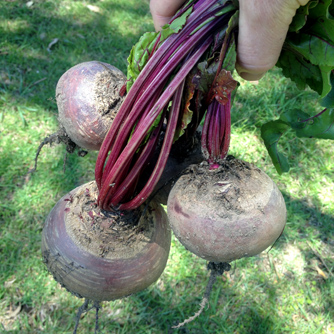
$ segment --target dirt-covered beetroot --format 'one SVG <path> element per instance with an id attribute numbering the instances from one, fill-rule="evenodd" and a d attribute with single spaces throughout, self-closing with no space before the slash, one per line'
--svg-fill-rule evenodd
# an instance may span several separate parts
<path id="1" fill-rule="evenodd" d="M 62 75 L 58 82 L 56 90 L 56 97 L 59 115 L 59 121 L 66 131 L 67 134 L 75 144 L 84 149 L 95 150 L 99 150 L 105 136 L 111 125 L 116 113 L 120 106 L 124 98 L 120 95 L 120 91 L 126 80 L 125 75 L 118 69 L 111 65 L 97 61 L 91 61 L 78 64 L 67 71 Z"/>
<path id="2" fill-rule="evenodd" d="M 182 244 L 189 250 L 200 257 L 213 262 L 230 262 L 237 259 L 258 254 L 274 243 L 283 231 L 286 221 L 286 209 L 283 197 L 276 185 L 264 172 L 252 165 L 229 156 L 220 165 L 215 168 L 210 164 L 206 162 L 193 166 L 189 169 L 187 173 L 180 177 L 172 189 L 168 199 L 168 218 L 173 231 Z"/>
<path id="3" fill-rule="evenodd" d="M 61 199 L 51 211 L 45 223 L 42 236 L 42 252 L 44 261 L 55 279 L 64 287 L 76 296 L 95 301 L 102 301 L 113 300 L 124 297 L 144 289 L 157 280 L 165 268 L 170 248 L 171 237 L 166 214 L 160 205 L 152 201 L 144 211 L 142 207 L 130 212 L 113 212 L 103 213 L 96 205 L 97 188 L 95 182 L 90 182 L 75 189 Z"/>

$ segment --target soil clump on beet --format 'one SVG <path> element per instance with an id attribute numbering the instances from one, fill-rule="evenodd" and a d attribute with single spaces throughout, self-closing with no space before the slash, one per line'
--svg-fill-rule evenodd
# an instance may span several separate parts
<path id="1" fill-rule="evenodd" d="M 233 213 L 240 214 L 245 211 L 244 207 L 244 203 L 240 203 L 240 198 L 245 190 L 247 182 L 255 172 L 261 173 L 261 170 L 257 168 L 252 169 L 249 163 L 236 159 L 230 155 L 224 160 L 220 162 L 219 167 L 215 168 L 210 168 L 210 164 L 208 162 L 204 161 L 197 165 L 192 165 L 185 171 L 184 175 L 188 175 L 183 183 L 181 178 L 179 187 L 184 187 L 188 190 L 184 192 L 185 199 L 186 201 L 195 200 L 204 201 L 209 205 L 212 212 L 219 212 L 222 205 L 223 206 L 227 216 L 229 211 L 233 210 Z M 247 196 L 257 195 L 257 188 Z M 216 201 L 211 201 L 212 197 L 218 200 Z M 232 180 L 236 180 L 236 182 L 232 182 Z"/>
<path id="2" fill-rule="evenodd" d="M 97 111 L 103 116 L 108 115 L 108 120 L 113 120 L 117 112 L 125 97 L 120 95 L 120 91 L 122 87 L 125 83 L 125 75 L 120 71 L 112 70 L 102 63 L 100 63 L 106 70 L 96 74 L 94 88 L 94 93 L 96 98 L 95 103 L 96 101 Z"/>
<path id="3" fill-rule="evenodd" d="M 139 252 L 145 247 L 152 237 L 154 230 L 154 225 L 151 213 L 152 208 L 147 208 L 144 213 L 143 208 L 130 211 L 111 211 L 107 212 L 102 210 L 97 206 L 96 201 L 98 191 L 95 182 L 90 182 L 85 189 L 82 189 L 71 198 L 66 198 L 67 204 L 65 210 L 67 212 L 69 224 L 67 226 L 67 230 L 72 239 L 76 240 L 85 251 L 92 252 L 108 259 L 113 259 L 130 257 L 135 253 Z M 145 219 L 142 218 L 142 213 Z"/>

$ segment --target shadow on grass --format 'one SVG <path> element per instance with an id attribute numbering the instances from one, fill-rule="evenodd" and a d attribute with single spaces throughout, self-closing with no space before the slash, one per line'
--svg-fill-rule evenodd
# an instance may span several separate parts
<path id="1" fill-rule="evenodd" d="M 251 299 L 247 296 L 245 303 L 238 309 L 237 305 L 230 314 L 224 313 L 225 307 L 221 300 L 225 300 L 227 305 L 231 302 L 228 298 L 239 301 L 243 299 L 242 292 L 229 287 L 225 283 L 222 288 L 217 281 L 213 290 L 210 305 L 200 316 L 192 322 L 178 329 L 173 329 L 172 326 L 175 326 L 198 311 L 202 293 L 205 292 L 200 290 L 204 282 L 199 282 L 197 287 L 189 287 L 184 296 L 178 294 L 181 293 L 169 283 L 171 278 L 165 276 L 164 280 L 166 291 L 160 291 L 156 286 L 125 299 L 123 303 L 127 305 L 131 305 L 136 312 L 127 317 L 126 323 L 117 317 L 108 319 L 113 323 L 108 323 L 105 318 L 103 312 L 111 307 L 107 305 L 101 309 L 100 317 L 101 321 L 102 333 L 108 333 L 112 331 L 116 333 L 125 333 L 129 332 L 131 328 L 136 328 L 137 333 L 163 333 L 170 334 L 174 333 L 187 334 L 231 333 L 237 331 L 240 333 L 256 333 L 260 334 L 277 333 L 275 330 L 277 315 L 274 309 L 267 313 L 263 310 L 262 305 Z M 203 269 L 203 281 L 207 280 L 206 273 Z M 220 298 L 219 302 L 215 304 L 212 300 Z M 171 296 L 172 299 L 166 300 L 166 295 Z M 185 279 L 180 276 L 180 280 Z M 272 296 L 273 300 L 276 296 Z"/>
<path id="2" fill-rule="evenodd" d="M 57 81 L 66 70 L 80 62 L 92 60 L 99 60 L 110 63 L 124 71 L 126 70 L 126 59 L 132 46 L 138 39 L 144 31 L 153 29 L 149 19 L 145 25 L 145 17 L 149 17 L 147 4 L 135 5 L 125 2 L 119 2 L 115 1 L 104 4 L 100 13 L 95 13 L 81 5 L 72 4 L 65 15 L 57 14 L 63 12 L 62 3 L 49 1 L 40 3 L 37 2 L 29 9 L 23 1 L 12 1 L 1 5 L 0 18 L 4 23 L 5 29 L 1 36 L 3 42 L 1 46 L 1 90 L 11 93 L 13 97 L 24 98 L 45 108 L 55 110 L 55 104 L 53 99 Z M 125 30 L 125 24 L 130 26 Z M 56 42 L 50 47 L 52 41 Z"/>
<path id="3" fill-rule="evenodd" d="M 322 207 L 320 199 L 314 196 L 311 200 L 306 198 L 302 200 L 295 199 L 287 193 L 283 192 L 283 195 L 285 199 L 288 212 L 288 224 L 292 228 L 288 229 L 295 232 L 290 232 L 289 238 L 295 241 L 304 240 L 311 240 L 314 238 L 320 240 L 329 246 L 334 250 L 334 214 L 327 214 L 317 208 Z M 311 231 L 316 232 L 310 235 Z"/>

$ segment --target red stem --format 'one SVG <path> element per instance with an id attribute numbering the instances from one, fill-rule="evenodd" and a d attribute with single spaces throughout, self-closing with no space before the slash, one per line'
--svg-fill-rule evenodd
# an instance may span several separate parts
<path id="1" fill-rule="evenodd" d="M 215 113 L 213 130 L 213 155 L 215 160 L 219 157 L 220 151 L 221 138 L 220 129 L 221 125 L 220 120 L 220 108 L 219 103 L 215 100 L 214 99 L 215 107 L 217 110 L 217 112 Z"/>
<path id="2" fill-rule="evenodd" d="M 129 210 L 137 207 L 144 203 L 152 192 L 159 180 L 165 167 L 171 148 L 173 141 L 174 137 L 179 114 L 183 91 L 185 79 L 180 85 L 176 91 L 173 100 L 173 102 L 169 117 L 168 123 L 165 136 L 158 160 L 152 173 L 148 181 L 144 187 L 138 195 L 129 202 L 121 204 L 119 208 L 121 210 Z"/>
<path id="3" fill-rule="evenodd" d="M 104 173 L 103 169 L 109 152 L 115 146 L 118 153 L 111 156 L 109 165 L 113 165 L 115 161 L 115 156 L 117 156 L 123 147 L 119 142 L 115 143 L 118 134 L 121 129 L 130 128 L 127 132 L 129 134 L 132 129 L 129 124 L 135 123 L 138 117 L 143 111 L 146 105 L 147 101 L 155 100 L 154 96 L 158 87 L 168 79 L 170 75 L 174 70 L 176 66 L 187 54 L 183 49 L 189 49 L 189 47 L 200 41 L 203 36 L 213 28 L 217 23 L 212 22 L 205 27 L 203 31 L 199 30 L 194 35 L 189 35 L 191 25 L 181 31 L 180 34 L 171 35 L 167 43 L 163 43 L 146 65 L 145 70 L 141 72 L 134 83 L 116 116 L 110 129 L 101 146 L 98 156 L 95 169 L 95 179 L 100 190 L 104 181 L 101 177 Z M 168 61 L 161 64 L 161 59 L 168 59 Z M 187 36 L 187 41 L 180 37 L 184 35 Z M 174 50 L 182 44 L 182 49 Z M 107 167 L 107 175 L 111 172 Z M 149 79 L 154 73 L 154 78 Z M 191 22 L 191 17 L 188 18 Z"/>
<path id="4" fill-rule="evenodd" d="M 209 157 L 208 137 L 209 128 L 211 116 L 211 110 L 212 106 L 210 104 L 208 107 L 207 113 L 205 117 L 204 123 L 202 131 L 201 141 L 202 153 L 207 160 Z"/>
<path id="5" fill-rule="evenodd" d="M 229 148 L 230 143 L 231 127 L 231 112 L 230 114 L 231 106 L 231 97 L 229 94 L 228 102 L 224 105 L 222 106 L 224 110 L 225 120 L 225 129 L 224 138 L 222 146 L 220 158 L 223 159 L 227 156 Z"/>
<path id="6" fill-rule="evenodd" d="M 226 118 L 226 114 L 224 106 L 221 105 L 219 106 L 220 110 L 219 112 L 220 116 L 220 148 L 220 152 L 223 145 L 225 134 Z"/>
<path id="7" fill-rule="evenodd" d="M 315 115 L 307 119 L 301 120 L 297 120 L 300 122 L 307 122 L 315 118 L 320 116 L 322 114 L 328 109 L 326 108 L 322 110 L 322 111 Z"/>
<path id="8" fill-rule="evenodd" d="M 129 158 L 131 158 L 142 142 L 147 132 L 151 127 L 162 109 L 167 105 L 178 86 L 182 83 L 186 76 L 212 42 L 212 36 L 210 36 L 194 53 L 185 63 L 173 79 L 169 86 L 161 95 L 145 118 L 137 125 L 136 129 L 127 145 L 126 145 L 111 169 L 110 170 L 100 189 L 98 200 L 98 204 L 101 206 L 103 202 L 103 208 L 107 211 L 107 205 L 104 200 L 106 196 L 108 196 L 109 191 L 114 192 L 117 190 L 113 186 L 111 190 L 110 184 L 113 184 L 127 163 Z M 117 188 L 120 185 L 116 184 Z"/>
<path id="9" fill-rule="evenodd" d="M 151 134 L 148 142 L 145 146 L 139 157 L 131 169 L 131 170 L 119 187 L 115 194 L 112 197 L 109 193 L 106 197 L 102 205 L 107 204 L 108 207 L 109 201 L 111 206 L 116 206 L 120 202 L 121 202 L 126 195 L 129 188 L 137 181 L 138 173 L 143 169 L 150 159 L 155 148 L 157 143 L 163 122 L 165 116 L 162 116 L 159 125 Z"/>
<path id="10" fill-rule="evenodd" d="M 224 159 L 227 155 L 230 143 L 231 125 L 231 114 L 230 116 L 231 103 L 230 102 L 231 98 L 229 95 L 227 104 L 220 104 L 215 98 L 210 105 L 209 105 L 202 132 L 202 148 L 203 152 L 207 154 L 205 157 L 211 165 L 217 164 L 219 159 Z"/>
<path id="11" fill-rule="evenodd" d="M 106 178 L 109 174 L 114 164 L 118 158 L 120 153 L 124 148 L 126 144 L 127 138 L 129 138 L 131 131 L 136 123 L 137 121 L 136 117 L 130 114 L 122 125 L 122 127 L 119 132 L 113 144 L 114 148 L 110 153 L 108 160 L 104 168 L 101 185 L 105 182 Z M 154 96 L 148 100 L 149 102 L 146 108 L 143 112 L 142 119 L 147 116 L 147 115 L 154 105 L 155 102 L 161 93 L 163 87 L 159 90 L 157 89 Z M 139 110 L 134 108 L 133 111 Z"/>

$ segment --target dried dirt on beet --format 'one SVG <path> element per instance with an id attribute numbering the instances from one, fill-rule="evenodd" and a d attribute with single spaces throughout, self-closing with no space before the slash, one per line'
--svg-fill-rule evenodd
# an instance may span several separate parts
<path id="1" fill-rule="evenodd" d="M 107 115 L 107 118 L 111 121 L 113 120 L 123 101 L 124 97 L 120 96 L 120 90 L 125 83 L 126 79 L 123 73 L 116 68 L 113 71 L 103 64 L 101 65 L 104 66 L 105 70 L 96 74 L 94 88 L 95 98 L 95 102 L 97 107 L 97 111 L 102 115 L 102 117 Z"/>
<path id="2" fill-rule="evenodd" d="M 228 156 L 225 160 L 221 161 L 219 167 L 215 169 L 210 169 L 208 162 L 203 162 L 198 165 L 194 165 L 190 166 L 182 177 L 177 181 L 177 186 L 180 190 L 185 189 L 185 191 L 179 191 L 175 190 L 181 198 L 179 198 L 179 202 L 186 203 L 205 202 L 213 212 L 221 212 L 223 207 L 225 212 L 233 211 L 233 214 L 240 214 L 244 212 L 244 203 L 240 203 L 240 198 L 246 199 L 245 193 L 250 197 L 254 196 L 252 189 L 256 184 L 250 187 L 248 181 L 251 180 L 262 185 L 261 179 L 265 176 L 259 169 L 248 163 L 234 158 L 233 156 Z"/>
<path id="3" fill-rule="evenodd" d="M 143 214 L 143 206 L 134 211 L 128 212 L 109 212 L 101 211 L 96 202 L 98 192 L 95 182 L 89 182 L 87 186 L 73 196 L 66 199 L 68 203 L 65 210 L 67 223 L 66 226 L 68 234 L 72 237 L 72 239 L 86 251 L 108 259 L 129 258 L 141 251 L 150 241 L 154 232 L 154 224 L 151 207 L 147 207 Z"/>

